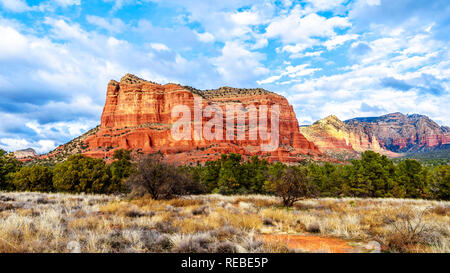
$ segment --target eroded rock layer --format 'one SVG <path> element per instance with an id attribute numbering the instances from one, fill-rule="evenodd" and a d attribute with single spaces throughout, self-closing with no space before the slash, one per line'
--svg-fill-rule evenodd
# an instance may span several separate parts
<path id="1" fill-rule="evenodd" d="M 392 152 L 387 150 L 380 146 L 378 139 L 370 132 L 361 127 L 350 126 L 333 115 L 327 117 L 316 122 L 310 126 L 302 126 L 300 129 L 301 133 L 310 141 L 311 141 L 323 152 L 330 156 L 345 159 L 357 157 L 359 153 L 363 152 L 367 150 L 372 150 L 379 153 L 391 156 L 397 156 Z"/>
<path id="2" fill-rule="evenodd" d="M 357 118 L 349 120 L 344 123 L 354 128 L 360 128 L 365 131 L 371 132 L 378 140 L 382 148 L 399 153 L 425 151 L 442 147 L 446 147 L 450 142 L 450 129 L 444 126 L 440 126 L 435 122 L 426 116 L 417 114 L 407 115 L 399 113 L 394 113 L 383 116 L 370 118 Z"/>
<path id="3" fill-rule="evenodd" d="M 380 117 L 360 118 L 351 119 L 343 122 L 333 115 L 318 121 L 309 126 L 301 126 L 300 131 L 308 140 L 313 142 L 320 150 L 328 155 L 335 157 L 353 157 L 366 150 L 370 150 L 393 157 L 400 156 L 405 153 L 423 152 L 441 150 L 447 150 L 450 143 L 450 129 L 444 126 L 440 126 L 426 116 L 416 114 L 410 115 L 404 115 L 400 113 L 392 113 Z"/>
<path id="4" fill-rule="evenodd" d="M 270 161 L 297 162 L 305 157 L 314 158 L 322 156 L 317 147 L 300 133 L 297 119 L 292 107 L 284 97 L 262 89 L 240 89 L 225 87 L 214 90 L 201 91 L 190 87 L 173 84 L 162 85 L 144 80 L 132 75 L 128 74 L 119 82 L 111 80 L 108 84 L 106 102 L 103 110 L 100 129 L 94 134 L 88 136 L 83 140 L 82 153 L 88 156 L 107 159 L 111 157 L 115 149 L 128 149 L 140 153 L 155 153 L 159 151 L 165 154 L 168 159 L 179 163 L 200 162 L 218 158 L 222 153 L 239 153 L 245 156 L 258 155 Z M 205 137 L 194 139 L 194 121 L 195 116 L 194 103 L 201 101 L 201 108 L 195 108 L 204 110 L 209 106 L 215 105 L 222 109 L 223 119 L 223 135 L 222 139 L 209 140 Z M 267 114 L 269 133 L 271 130 L 271 110 L 275 104 L 280 106 L 279 122 L 279 147 L 273 151 L 265 151 L 261 149 L 261 145 L 268 144 L 271 140 L 264 140 L 259 137 L 253 141 L 249 136 L 254 128 L 250 125 L 261 118 L 259 109 L 263 106 L 269 109 Z M 226 126 L 227 115 L 226 108 L 231 105 L 246 107 L 253 106 L 259 111 L 253 112 L 248 110 L 245 116 L 245 138 L 240 140 L 228 140 Z M 172 110 L 176 107 L 181 105 L 188 108 L 191 114 L 191 139 L 175 140 L 172 135 L 171 128 L 182 116 L 172 117 Z M 210 117 L 204 114 L 200 122 L 203 128 L 214 115 Z M 237 129 L 237 121 L 233 128 Z"/>

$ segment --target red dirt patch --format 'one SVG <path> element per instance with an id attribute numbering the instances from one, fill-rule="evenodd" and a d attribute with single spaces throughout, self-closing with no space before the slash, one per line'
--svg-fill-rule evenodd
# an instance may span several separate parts
<path id="1" fill-rule="evenodd" d="M 286 244 L 289 249 L 300 250 L 298 251 L 315 252 L 338 253 L 348 253 L 361 252 L 358 249 L 349 245 L 349 242 L 341 239 L 315 236 L 299 235 L 280 234 L 274 235 L 270 234 L 260 235 L 267 242 L 281 242 Z"/>

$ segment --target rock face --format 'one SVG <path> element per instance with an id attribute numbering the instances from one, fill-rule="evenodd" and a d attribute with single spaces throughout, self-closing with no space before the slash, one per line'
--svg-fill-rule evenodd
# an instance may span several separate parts
<path id="1" fill-rule="evenodd" d="M 262 89 L 240 89 L 225 87 L 214 90 L 201 91 L 191 87 L 174 84 L 161 85 L 156 83 L 143 80 L 133 75 L 127 74 L 118 82 L 113 80 L 108 83 L 106 102 L 102 113 L 100 129 L 94 134 L 88 135 L 79 146 L 83 154 L 98 158 L 111 158 L 115 149 L 128 149 L 140 153 L 155 153 L 159 151 L 165 154 L 167 159 L 180 163 L 201 162 L 217 158 L 223 153 L 239 153 L 245 156 L 258 155 L 270 161 L 296 162 L 305 157 L 317 157 L 322 155 L 315 145 L 309 141 L 300 133 L 297 119 L 292 107 L 284 97 Z M 252 140 L 248 137 L 253 130 L 258 130 L 250 125 L 256 120 L 261 119 L 261 111 L 253 112 L 249 110 L 245 118 L 245 139 L 237 140 L 237 138 L 228 141 L 226 134 L 226 119 L 234 117 L 227 117 L 226 107 L 231 105 L 247 107 L 253 105 L 258 110 L 267 106 L 269 110 L 267 114 L 269 132 L 272 124 L 271 110 L 275 104 L 280 106 L 279 123 L 279 147 L 273 151 L 263 151 L 260 146 L 271 142 L 259 139 Z M 223 115 L 223 136 L 221 140 L 209 140 L 204 138 L 185 140 L 177 140 L 173 138 L 171 131 L 173 125 L 180 119 L 181 115 L 172 117 L 172 109 L 178 105 L 183 105 L 189 109 L 191 114 L 189 121 L 193 137 L 195 125 L 195 104 L 200 102 L 200 109 L 205 110 L 207 106 L 221 107 Z M 211 118 L 204 114 L 199 123 L 202 129 Z M 235 120 L 234 129 L 238 127 Z M 216 132 L 217 128 L 211 131 Z"/>
<path id="2" fill-rule="evenodd" d="M 26 149 L 16 151 L 13 153 L 15 158 L 22 161 L 32 160 L 33 158 L 37 157 L 37 154 L 34 149 L 30 148 Z"/>
<path id="3" fill-rule="evenodd" d="M 368 150 L 372 150 L 382 154 L 393 156 L 395 156 L 395 154 L 381 147 L 377 138 L 369 131 L 364 130 L 364 128 L 356 126 L 352 126 L 340 120 L 335 115 L 331 115 L 316 122 L 310 126 L 304 126 L 300 127 L 300 131 L 308 140 L 313 142 L 320 150 L 330 156 L 345 159 L 357 157 L 359 153 Z"/>
<path id="4" fill-rule="evenodd" d="M 345 123 L 350 126 L 356 128 L 360 128 L 365 131 L 370 132 L 378 139 L 382 148 L 395 152 L 401 153 L 410 152 L 426 151 L 434 149 L 444 148 L 450 144 L 450 129 L 444 126 L 440 126 L 436 123 L 426 116 L 417 114 L 407 115 L 399 113 L 393 113 L 384 116 L 369 118 L 357 118 L 345 121 Z"/>
<path id="5" fill-rule="evenodd" d="M 316 122 L 310 126 L 302 126 L 300 129 L 301 133 L 310 141 L 314 142 L 322 152 L 334 157 L 353 157 L 362 152 L 368 150 L 372 150 L 382 154 L 394 157 L 399 156 L 403 153 L 408 153 L 432 151 L 447 149 L 450 144 L 450 131 L 448 127 L 440 126 L 426 116 L 416 114 L 410 115 L 404 115 L 400 113 L 392 113 L 385 116 L 365 118 L 356 118 L 345 121 L 340 121 L 336 116 L 330 116 Z"/>

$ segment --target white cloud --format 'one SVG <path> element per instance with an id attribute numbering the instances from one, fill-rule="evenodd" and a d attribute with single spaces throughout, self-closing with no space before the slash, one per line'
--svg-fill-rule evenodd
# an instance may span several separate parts
<path id="1" fill-rule="evenodd" d="M 215 38 L 212 34 L 207 32 L 201 33 L 195 32 L 196 35 L 199 41 L 207 43 L 212 42 L 214 42 Z"/>
<path id="2" fill-rule="evenodd" d="M 0 138 L 0 146 L 4 149 L 11 152 L 15 151 L 29 148 L 33 148 L 38 154 L 41 154 L 53 149 L 57 146 L 53 140 L 41 140 L 34 142 L 29 142 L 29 141 L 25 139 L 15 138 Z"/>
<path id="3" fill-rule="evenodd" d="M 348 41 L 357 39 L 360 36 L 356 34 L 345 34 L 343 35 L 337 35 L 333 37 L 329 40 L 324 43 L 324 46 L 329 50 L 335 49 L 338 46 L 343 44 Z"/>
<path id="4" fill-rule="evenodd" d="M 306 0 L 306 2 L 308 2 L 312 4 L 312 6 L 318 10 L 331 10 L 336 8 L 342 5 L 345 0 Z"/>
<path id="5" fill-rule="evenodd" d="M 9 26 L 0 26 L 0 31 L 2 38 L 0 41 L 0 60 L 3 59 L 14 58 L 12 57 L 19 56 L 25 51 L 28 46 L 26 37 L 22 35 L 13 28 Z"/>
<path id="6" fill-rule="evenodd" d="M 213 59 L 213 62 L 216 66 L 219 73 L 225 81 L 231 84 L 241 84 L 253 78 L 266 74 L 270 71 L 260 63 L 265 57 L 262 53 L 248 51 L 243 44 L 237 41 L 227 42 L 222 49 L 222 55 Z"/>
<path id="7" fill-rule="evenodd" d="M 366 0 L 366 3 L 370 6 L 379 6 L 381 4 L 381 0 Z"/>
<path id="8" fill-rule="evenodd" d="M 283 16 L 280 18 L 276 18 L 270 23 L 266 29 L 266 37 L 273 38 L 280 37 L 284 43 L 306 44 L 310 46 L 319 42 L 313 37 L 329 37 L 335 35 L 334 28 L 345 28 L 351 26 L 351 25 L 347 18 L 343 17 L 337 17 L 326 18 L 315 13 L 311 13 L 303 17 L 303 11 L 298 6 L 287 16 Z"/>
<path id="9" fill-rule="evenodd" d="M 86 18 L 88 22 L 94 25 L 107 30 L 108 31 L 112 33 L 119 33 L 124 31 L 126 27 L 126 26 L 123 21 L 117 18 L 114 18 L 109 21 L 104 18 L 96 16 L 88 15 Z"/>
<path id="10" fill-rule="evenodd" d="M 161 51 L 169 51 L 169 49 L 165 44 L 159 43 L 152 43 L 150 44 L 151 48 L 153 48 L 154 50 Z"/>
<path id="11" fill-rule="evenodd" d="M 81 0 L 54 0 L 58 5 L 62 7 L 66 7 L 75 5 L 79 5 L 81 4 Z"/>
<path id="12" fill-rule="evenodd" d="M 0 4 L 2 5 L 4 9 L 14 12 L 22 12 L 31 10 L 31 8 L 27 5 L 26 1 L 22 0 L 0 0 Z"/>
<path id="13" fill-rule="evenodd" d="M 231 13 L 231 20 L 235 23 L 241 25 L 256 25 L 261 23 L 262 21 L 258 13 L 256 12 L 248 11 L 245 11 L 241 12 Z"/>
<path id="14" fill-rule="evenodd" d="M 277 81 L 286 76 L 294 79 L 299 80 L 299 78 L 309 75 L 321 70 L 321 68 L 308 68 L 309 64 L 304 64 L 295 66 L 290 65 L 286 67 L 284 72 L 277 76 L 272 76 L 266 79 L 261 81 L 257 81 L 258 85 L 272 83 Z M 282 84 L 287 84 L 291 82 L 285 82 Z"/>

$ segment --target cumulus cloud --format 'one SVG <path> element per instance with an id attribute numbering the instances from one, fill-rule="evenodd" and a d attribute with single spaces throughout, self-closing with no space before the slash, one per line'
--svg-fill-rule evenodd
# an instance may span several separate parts
<path id="1" fill-rule="evenodd" d="M 280 73 L 282 74 L 276 76 L 272 76 L 264 80 L 258 81 L 256 82 L 259 84 L 266 84 L 275 82 L 281 79 L 286 76 L 287 77 L 298 79 L 305 76 L 313 74 L 317 71 L 321 71 L 321 68 L 309 68 L 309 64 L 304 64 L 295 66 L 290 65 L 286 67 L 284 72 Z M 288 82 L 284 82 L 285 85 Z"/>
<path id="2" fill-rule="evenodd" d="M 448 13 L 449 9 L 447 1 L 405 0 L 363 0 L 347 1 L 341 0 L 269 1 L 234 0 L 224 1 L 192 0 L 106 0 L 95 2 L 102 7 L 97 10 L 85 1 L 73 0 L 42 1 L 38 4 L 21 0 L 0 0 L 4 18 L 0 16 L 0 97 L 0 113 L 2 120 L 0 127 L 0 146 L 10 149 L 23 148 L 28 145 L 41 151 L 60 144 L 98 124 L 104 100 L 106 83 L 112 78 L 117 79 L 129 72 L 160 83 L 177 82 L 205 89 L 226 85 L 252 87 L 258 84 L 286 96 L 293 105 L 301 123 L 310 123 L 329 114 L 336 114 L 342 119 L 395 112 L 426 114 L 442 124 L 449 124 L 450 62 Z M 131 17 L 126 7 L 136 6 Z M 63 9 L 73 9 L 63 15 L 57 13 Z M 110 9 L 107 15 L 100 13 Z"/>
<path id="3" fill-rule="evenodd" d="M 283 50 L 291 53 L 297 53 L 302 51 L 305 49 L 321 43 L 318 37 L 332 37 L 336 35 L 335 29 L 337 28 L 341 29 L 351 26 L 351 25 L 347 18 L 338 16 L 327 18 L 314 13 L 304 14 L 304 10 L 300 6 L 296 6 L 290 14 L 276 18 L 270 23 L 266 29 L 266 36 L 269 38 L 280 38 L 286 46 L 283 47 Z"/>
<path id="4" fill-rule="evenodd" d="M 221 52 L 221 56 L 213 59 L 213 63 L 215 64 L 217 70 L 226 82 L 237 85 L 244 84 L 250 79 L 259 77 L 266 74 L 270 71 L 262 65 L 261 62 L 266 57 L 262 54 L 257 52 L 252 52 L 247 49 L 244 44 L 236 41 L 226 43 Z"/>
<path id="5" fill-rule="evenodd" d="M 88 22 L 100 28 L 102 28 L 112 33 L 118 33 L 122 32 L 126 29 L 126 25 L 123 22 L 123 21 L 117 18 L 114 18 L 110 20 L 109 21 L 102 17 L 90 15 L 89 14 L 86 18 Z"/>
<path id="6" fill-rule="evenodd" d="M 0 3 L 3 8 L 9 11 L 16 12 L 22 12 L 31 10 L 31 8 L 27 5 L 26 1 L 22 0 L 0 0 Z"/>

